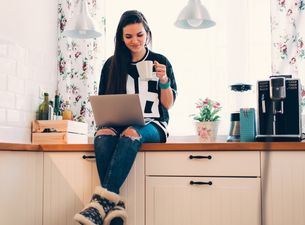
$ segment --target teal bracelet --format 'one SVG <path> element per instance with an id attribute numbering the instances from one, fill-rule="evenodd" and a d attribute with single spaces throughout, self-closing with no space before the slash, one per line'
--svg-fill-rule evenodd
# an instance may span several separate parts
<path id="1" fill-rule="evenodd" d="M 168 82 L 164 84 L 163 85 L 160 81 L 159 83 L 159 87 L 162 89 L 168 89 L 169 88 L 171 84 L 170 79 L 168 79 Z"/>

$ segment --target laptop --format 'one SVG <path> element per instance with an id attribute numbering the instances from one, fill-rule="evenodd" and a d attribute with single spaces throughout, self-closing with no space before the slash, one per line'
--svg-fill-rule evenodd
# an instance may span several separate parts
<path id="1" fill-rule="evenodd" d="M 141 106 L 140 99 L 138 94 L 116 94 L 112 95 L 102 95 L 90 96 L 89 98 L 92 108 L 95 121 L 97 126 L 118 126 L 141 125 L 145 125 L 144 118 Z"/>

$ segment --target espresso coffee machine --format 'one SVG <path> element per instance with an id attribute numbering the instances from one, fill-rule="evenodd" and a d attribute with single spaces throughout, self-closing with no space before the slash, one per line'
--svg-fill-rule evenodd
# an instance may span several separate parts
<path id="1" fill-rule="evenodd" d="M 257 141 L 301 141 L 302 129 L 301 124 L 301 84 L 299 79 L 292 79 L 292 75 L 281 75 L 277 76 L 271 76 L 269 80 L 258 81 L 258 134 L 256 137 Z"/>

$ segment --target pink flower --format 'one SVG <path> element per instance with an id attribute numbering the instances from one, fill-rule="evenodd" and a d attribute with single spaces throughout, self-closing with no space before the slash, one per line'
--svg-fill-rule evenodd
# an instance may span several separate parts
<path id="1" fill-rule="evenodd" d="M 61 73 L 62 75 L 65 71 L 65 67 L 66 63 L 63 57 L 60 57 L 59 66 L 60 75 Z"/>
<path id="2" fill-rule="evenodd" d="M 286 5 L 285 4 L 285 0 L 279 0 L 279 4 L 282 6 Z"/>
<path id="3" fill-rule="evenodd" d="M 289 63 L 291 64 L 295 64 L 296 60 L 296 58 L 294 57 L 292 58 L 291 59 Z"/>
<path id="4" fill-rule="evenodd" d="M 79 94 L 75 99 L 76 103 L 77 102 L 81 99 L 81 96 Z"/>
<path id="5" fill-rule="evenodd" d="M 209 133 L 206 127 L 202 126 L 200 127 L 199 127 L 198 131 L 198 135 L 202 138 L 206 139 L 209 138 Z"/>
<path id="6" fill-rule="evenodd" d="M 290 9 L 288 9 L 286 15 L 286 16 L 290 16 L 292 14 L 292 10 Z"/>
<path id="7" fill-rule="evenodd" d="M 80 53 L 79 51 L 75 53 L 75 58 L 77 58 L 81 55 L 81 51 Z"/>
<path id="8" fill-rule="evenodd" d="M 220 103 L 218 102 L 214 102 L 216 103 L 212 106 L 215 108 L 219 108 L 220 107 Z"/>
<path id="9" fill-rule="evenodd" d="M 287 45 L 284 44 L 280 46 L 280 51 L 285 54 L 287 53 Z"/>
<path id="10" fill-rule="evenodd" d="M 206 104 L 207 104 L 211 101 L 209 100 L 211 99 L 207 98 L 201 103 Z"/>
<path id="11" fill-rule="evenodd" d="M 83 61 L 83 66 L 82 67 L 83 71 L 86 71 L 87 69 L 87 62 L 85 61 Z"/>
<path id="12" fill-rule="evenodd" d="M 218 114 L 219 112 L 222 108 L 220 105 L 220 103 L 212 100 L 208 98 L 205 98 L 203 101 L 201 98 L 197 101 L 196 106 L 196 110 L 197 108 L 199 112 L 197 114 L 193 114 L 189 115 L 192 116 L 194 120 L 196 120 L 200 122 L 205 121 L 218 121 L 220 117 Z"/>
<path id="13" fill-rule="evenodd" d="M 303 41 L 302 40 L 298 40 L 297 46 L 298 48 L 302 48 L 303 46 Z"/>
<path id="14" fill-rule="evenodd" d="M 202 138 L 208 138 L 209 136 L 209 132 L 208 134 L 207 130 L 202 130 L 200 131 L 199 132 L 199 136 Z"/>

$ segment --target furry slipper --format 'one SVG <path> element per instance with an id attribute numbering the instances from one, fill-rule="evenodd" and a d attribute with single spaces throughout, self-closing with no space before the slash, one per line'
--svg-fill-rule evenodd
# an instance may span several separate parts
<path id="1" fill-rule="evenodd" d="M 103 224 L 103 221 L 106 215 L 112 208 L 116 206 L 119 201 L 119 195 L 115 193 L 111 192 L 104 188 L 100 186 L 96 186 L 95 190 L 90 203 L 80 212 L 75 215 L 74 218 L 76 221 L 83 225 L 98 225 Z"/>
<path id="2" fill-rule="evenodd" d="M 104 221 L 104 225 L 110 225 L 114 224 L 112 222 L 115 218 L 119 218 L 123 221 L 122 225 L 127 225 L 127 214 L 125 208 L 124 202 L 123 201 L 119 201 L 117 205 L 112 208 L 106 216 Z"/>
<path id="3" fill-rule="evenodd" d="M 75 220 L 81 224 L 84 225 L 96 225 L 103 224 L 103 219 L 102 215 L 106 216 L 105 215 L 103 208 L 97 203 L 95 202 L 90 202 L 82 211 L 78 213 L 74 216 L 74 220 Z"/>

